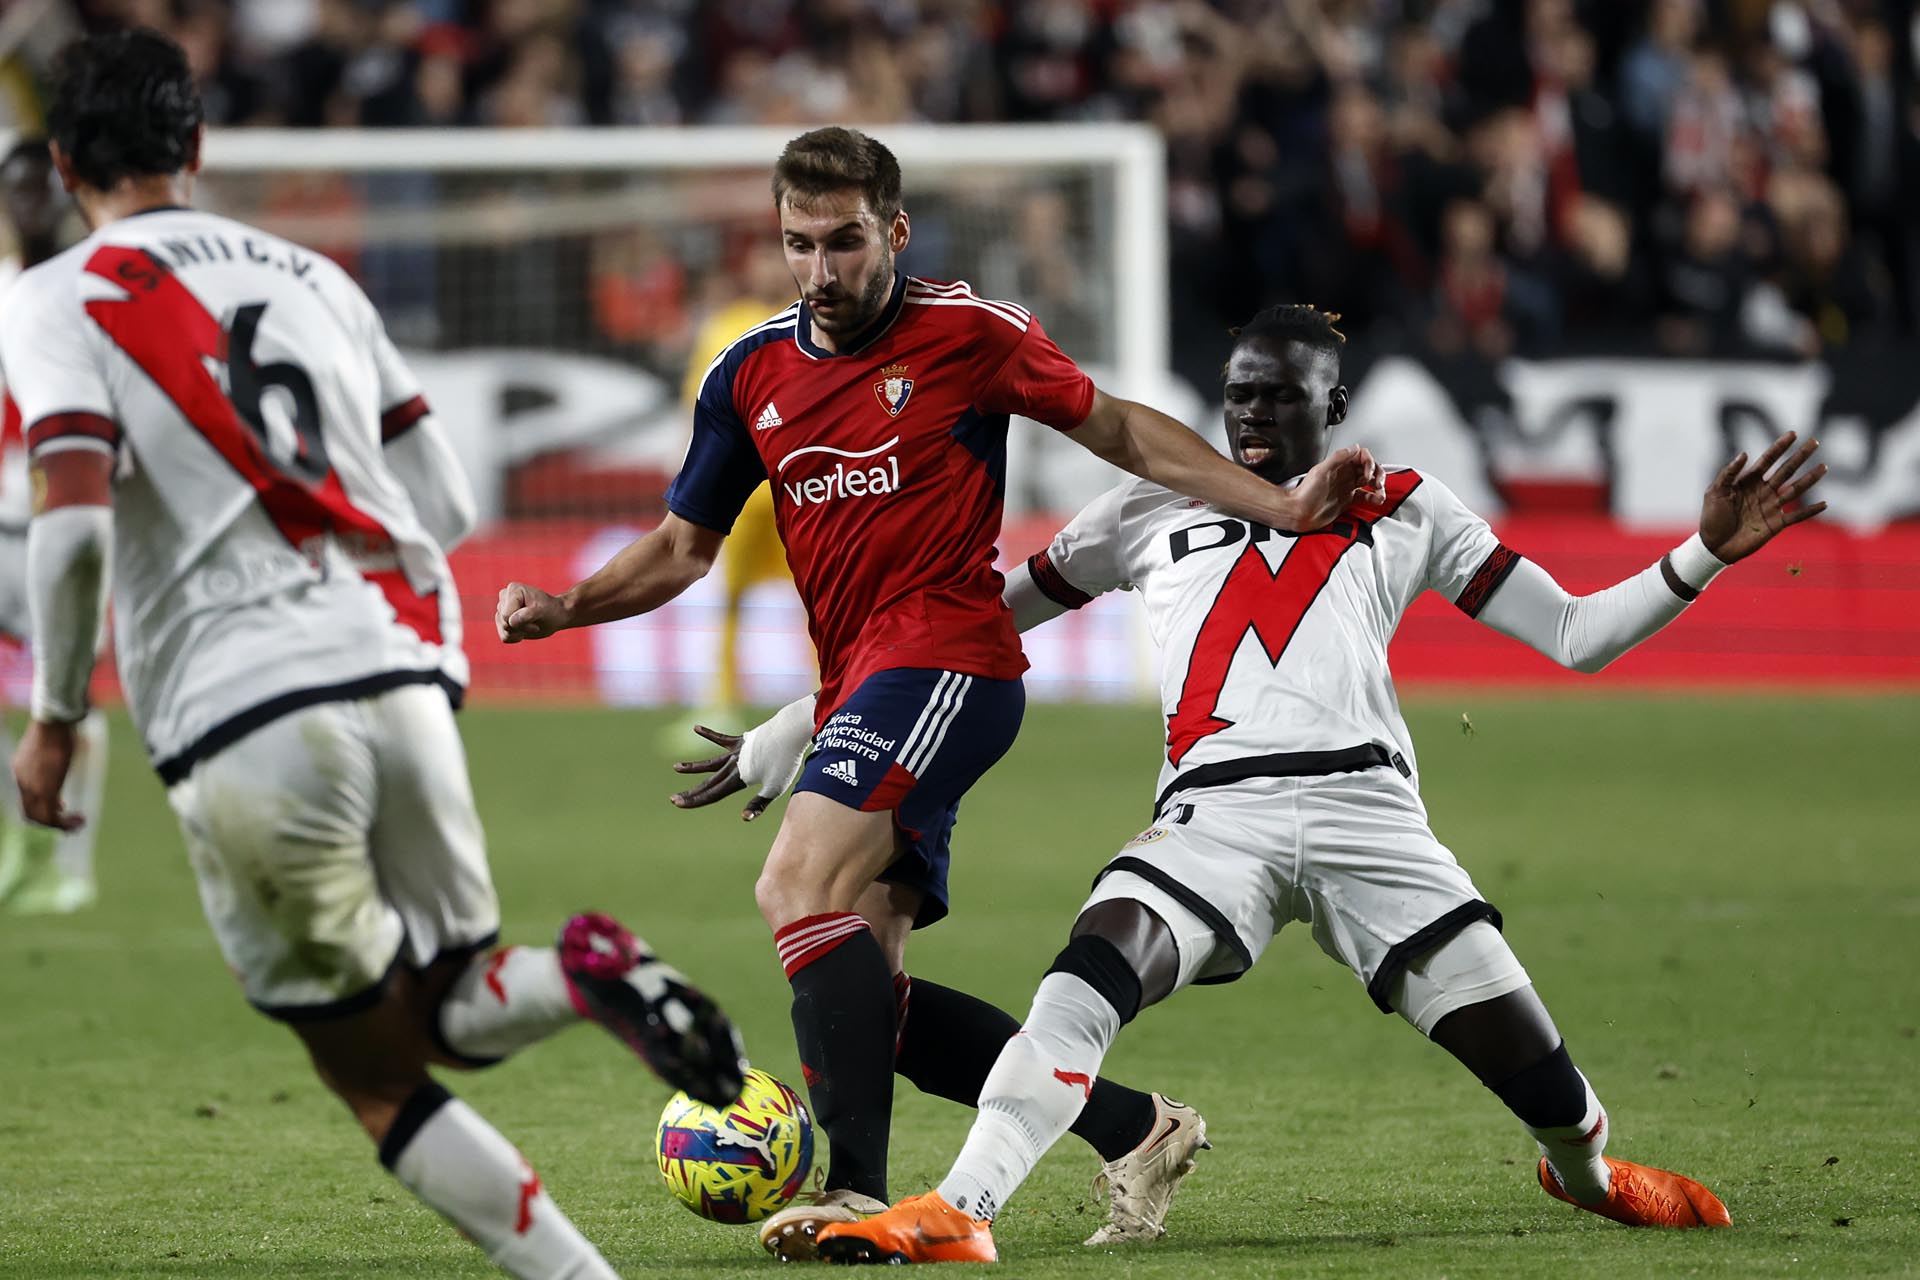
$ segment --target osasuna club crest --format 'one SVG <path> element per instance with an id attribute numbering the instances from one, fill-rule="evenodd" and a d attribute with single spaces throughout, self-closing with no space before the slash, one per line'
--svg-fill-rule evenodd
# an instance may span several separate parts
<path id="1" fill-rule="evenodd" d="M 905 406 L 912 392 L 914 384 L 913 380 L 905 376 L 909 368 L 902 364 L 888 366 L 881 371 L 881 380 L 873 385 L 877 397 L 890 416 L 897 417 Z"/>

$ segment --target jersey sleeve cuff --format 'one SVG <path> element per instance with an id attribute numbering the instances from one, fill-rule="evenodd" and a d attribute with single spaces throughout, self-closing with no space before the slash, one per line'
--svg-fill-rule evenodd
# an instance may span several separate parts
<path id="1" fill-rule="evenodd" d="M 84 411 L 71 411 L 52 414 L 40 418 L 26 430 L 25 437 L 30 456 L 73 448 L 89 448 L 111 453 L 117 451 L 121 434 L 117 424 L 102 415 Z"/>
<path id="2" fill-rule="evenodd" d="M 722 518 L 716 514 L 690 505 L 669 495 L 666 505 L 669 511 L 682 520 L 723 536 L 731 534 L 734 523 L 734 518 Z"/>
<path id="3" fill-rule="evenodd" d="M 1092 601 L 1093 596 L 1072 586 L 1053 564 L 1047 552 L 1043 551 L 1032 555 L 1027 562 L 1030 574 L 1036 586 L 1047 598 L 1067 609 L 1079 609 Z"/>
<path id="4" fill-rule="evenodd" d="M 1058 425 L 1053 428 L 1063 433 L 1071 433 L 1083 425 L 1092 412 L 1097 389 L 1091 378 L 1082 373 L 1079 402 L 1071 417 L 1065 425 Z"/>
<path id="5" fill-rule="evenodd" d="M 1524 557 L 1500 543 L 1485 559 L 1455 601 L 1457 607 L 1470 618 L 1477 618 L 1493 594 L 1504 583 Z"/>
<path id="6" fill-rule="evenodd" d="M 1729 567 L 1706 548 L 1700 534 L 1696 533 L 1669 553 L 1668 562 L 1676 577 L 1696 594 L 1704 590 L 1717 575 Z"/>
<path id="7" fill-rule="evenodd" d="M 415 395 L 410 399 L 385 410 L 381 419 L 381 434 L 383 443 L 389 443 L 413 427 L 431 411 L 423 395 Z"/>

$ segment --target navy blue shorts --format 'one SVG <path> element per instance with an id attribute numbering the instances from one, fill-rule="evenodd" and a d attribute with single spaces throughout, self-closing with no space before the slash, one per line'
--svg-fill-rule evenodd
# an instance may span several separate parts
<path id="1" fill-rule="evenodd" d="M 948 914 L 948 873 L 951 835 L 961 797 L 1012 745 L 1024 715 L 1025 695 L 1021 679 L 997 680 L 934 669 L 895 669 L 878 672 L 861 683 L 819 730 L 794 791 L 814 792 L 862 812 L 892 811 L 904 852 L 878 878 L 919 890 L 924 897 L 915 921 L 916 929 L 936 922 Z"/>

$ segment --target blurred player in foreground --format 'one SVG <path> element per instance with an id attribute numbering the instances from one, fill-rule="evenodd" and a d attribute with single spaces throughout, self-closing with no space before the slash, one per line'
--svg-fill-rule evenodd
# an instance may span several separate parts
<path id="1" fill-rule="evenodd" d="M 0 820 L 0 907 L 17 914 L 65 913 L 90 905 L 97 898 L 93 861 L 94 826 L 64 833 L 25 822 L 10 777 L 0 788 L 4 809 Z M 44 140 L 27 139 L 17 142 L 0 163 L 0 198 L 15 236 L 17 257 L 0 261 L 0 316 L 7 314 L 8 294 L 18 275 L 57 253 L 60 229 L 70 208 Z M 24 644 L 30 640 L 26 587 L 26 530 L 31 508 L 25 442 L 16 408 L 10 397 L 4 399 L 4 423 L 0 427 L 0 633 Z M 80 723 L 64 803 L 76 812 L 97 812 L 104 788 L 107 759 L 107 721 L 103 712 L 91 711 Z M 13 747 L 4 720 L 0 718 L 0 752 L 10 759 Z"/>
<path id="2" fill-rule="evenodd" d="M 786 257 L 801 299 L 742 335 L 706 371 L 686 462 L 667 494 L 668 517 L 589 578 L 559 596 L 516 582 L 501 590 L 495 626 L 508 644 L 645 613 L 670 601 L 709 571 L 749 495 L 771 480 L 777 520 L 821 663 L 822 690 L 808 724 L 818 736 L 754 891 L 793 991 L 792 1014 L 804 1076 L 832 1152 L 824 1197 L 770 1217 L 761 1241 L 781 1257 L 811 1257 L 817 1227 L 884 1209 L 894 1070 L 926 1091 L 971 1105 L 1011 1018 L 971 996 L 905 977 L 907 932 L 946 915 L 949 841 L 960 798 L 1012 743 L 1024 709 L 1024 658 L 994 565 L 1010 414 L 1049 424 L 1116 466 L 1279 528 L 1313 528 L 1336 516 L 1375 478 L 1365 451 L 1345 450 L 1286 492 L 1237 467 L 1173 419 L 1098 391 L 1023 307 L 977 298 L 967 286 L 911 278 L 894 267 L 911 234 L 895 158 L 875 140 L 835 127 L 795 138 L 775 165 L 773 187 Z M 1167 1106 L 1149 1095 L 1088 1079 L 1089 1104 L 1075 1129 L 1112 1162 L 1147 1140 Z M 1183 1144 L 1195 1145 L 1203 1131 L 1189 1108 L 1180 1108 Z"/>
<path id="3" fill-rule="evenodd" d="M 1324 952 L 1353 971 L 1382 1012 L 1396 1012 L 1456 1057 L 1519 1117 L 1543 1152 L 1537 1175 L 1549 1194 L 1630 1226 L 1727 1226 L 1729 1215 L 1709 1190 L 1682 1176 L 1605 1157 L 1607 1116 L 1498 928 L 1499 916 L 1428 827 L 1413 751 L 1386 665 L 1388 641 L 1405 609 L 1425 589 L 1439 592 L 1472 617 L 1571 668 L 1595 672 L 1678 617 L 1715 575 L 1826 505 L 1793 506 L 1825 473 L 1786 435 L 1749 468 L 1745 454 L 1732 460 L 1707 490 L 1699 532 L 1634 578 L 1583 598 L 1570 596 L 1543 570 L 1509 549 L 1440 482 L 1407 469 L 1387 472 L 1385 505 L 1355 507 L 1301 538 L 1203 508 L 1153 483 L 1128 481 L 1094 501 L 1007 583 L 1006 601 L 1024 631 L 1115 588 L 1140 591 L 1158 643 L 1167 746 L 1153 822 L 1109 862 L 1036 996 L 1021 1034 L 1008 1041 L 980 1095 L 979 1116 L 958 1161 L 936 1190 L 863 1222 L 823 1229 L 822 1256 L 858 1262 L 993 1260 L 992 1219 L 1084 1104 L 1084 1089 L 1122 1025 L 1192 982 L 1229 982 L 1247 971 L 1286 920 L 1305 921 Z M 1226 433 L 1240 465 L 1278 484 L 1314 465 L 1347 409 L 1334 317 L 1303 306 L 1265 310 L 1239 332 L 1225 375 Z M 778 719 L 746 736 L 754 766 L 741 783 L 766 790 L 805 746 L 799 735 L 769 736 Z"/>
<path id="4" fill-rule="evenodd" d="M 88 38 L 63 55 L 50 110 L 54 160 L 93 234 L 18 281 L 0 337 L 0 362 L 23 414 L 39 499 L 29 530 L 28 575 L 36 664 L 31 725 L 13 764 L 28 818 L 69 831 L 83 820 L 63 803 L 112 556 L 117 650 L 130 707 L 180 824 L 210 924 L 250 1003 L 300 1036 L 321 1079 L 350 1107 L 397 1178 L 517 1277 L 577 1280 L 614 1276 L 508 1140 L 431 1078 L 428 1066 L 483 1067 L 587 1017 L 602 1024 L 671 1081 L 710 1101 L 730 1101 L 742 1085 L 738 1041 L 722 1014 L 612 919 L 590 914 L 567 922 L 557 948 L 497 947 L 498 909 L 453 712 L 468 673 L 446 550 L 471 529 L 474 503 L 456 459 L 366 296 L 333 262 L 276 236 L 189 208 L 202 134 L 202 109 L 182 50 L 151 30 Z"/>

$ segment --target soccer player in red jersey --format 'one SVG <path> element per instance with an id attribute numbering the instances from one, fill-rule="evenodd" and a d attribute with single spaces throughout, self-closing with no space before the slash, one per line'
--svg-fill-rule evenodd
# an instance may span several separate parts
<path id="1" fill-rule="evenodd" d="M 827 127 L 794 139 L 775 166 L 772 189 L 799 300 L 735 340 L 706 370 L 686 462 L 667 493 L 668 517 L 590 577 L 559 596 L 516 582 L 501 590 L 495 625 L 507 644 L 640 614 L 667 603 L 708 571 L 749 494 L 770 480 L 781 534 L 822 667 L 813 747 L 755 889 L 794 993 L 793 1021 L 808 1088 L 831 1147 L 830 1203 L 787 1233 L 777 1224 L 762 1240 L 783 1256 L 811 1256 L 811 1227 L 885 1208 L 887 1144 L 895 1064 L 922 1088 L 972 1104 L 1013 1019 L 970 997 L 904 978 L 906 934 L 946 915 L 948 841 L 960 797 L 1011 745 L 1022 717 L 1025 661 L 994 563 L 1010 415 L 1021 414 L 1056 428 L 1121 469 L 1275 528 L 1311 530 L 1378 489 L 1378 470 L 1364 450 L 1344 450 L 1286 490 L 1237 467 L 1177 421 L 1099 391 L 1021 306 L 976 297 L 968 286 L 913 279 L 894 266 L 911 235 L 896 160 L 881 144 L 850 129 Z M 1137 1145 L 1156 1122 L 1153 1098 L 1103 1083 L 1093 1087 L 1085 1136 L 1110 1160 Z"/>

